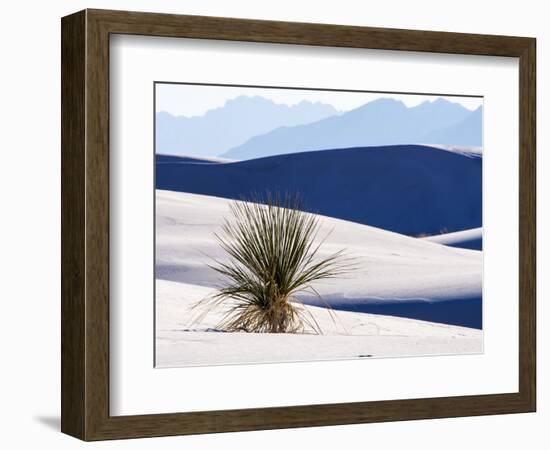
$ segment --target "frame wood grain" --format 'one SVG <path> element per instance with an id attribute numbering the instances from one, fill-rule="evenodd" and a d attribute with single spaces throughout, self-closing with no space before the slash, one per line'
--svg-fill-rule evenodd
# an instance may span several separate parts
<path id="1" fill-rule="evenodd" d="M 532 38 L 281 22 L 99 10 L 86 10 L 62 18 L 62 390 L 62 432 L 86 440 L 130 438 L 405 420 L 526 412 L 536 411 L 536 249 L 536 226 L 535 171 L 536 167 L 535 80 L 536 41 Z M 109 416 L 109 38 L 110 34 L 125 34 L 358 48 L 515 57 L 519 58 L 520 92 L 519 114 L 520 118 L 519 267 L 519 389 L 517 393 L 300 406 L 131 416 Z"/>

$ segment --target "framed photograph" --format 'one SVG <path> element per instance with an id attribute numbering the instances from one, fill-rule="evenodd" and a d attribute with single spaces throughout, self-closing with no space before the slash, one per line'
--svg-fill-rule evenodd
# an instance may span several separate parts
<path id="1" fill-rule="evenodd" d="M 536 410 L 535 221 L 535 38 L 530 38 L 97 10 L 87 10 L 62 18 L 62 432 L 87 440 L 129 438 L 526 412 Z"/>

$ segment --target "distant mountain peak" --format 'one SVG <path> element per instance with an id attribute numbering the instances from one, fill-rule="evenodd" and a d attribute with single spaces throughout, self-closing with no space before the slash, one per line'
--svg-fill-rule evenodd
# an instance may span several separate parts
<path id="1" fill-rule="evenodd" d="M 233 98 L 228 99 L 222 106 L 215 109 L 218 109 L 232 105 L 236 105 L 245 103 L 252 103 L 256 102 L 261 103 L 274 103 L 270 100 L 265 98 L 257 95 L 240 95 Z"/>
<path id="2" fill-rule="evenodd" d="M 366 103 L 362 106 L 365 107 L 370 106 L 370 107 L 383 105 L 387 105 L 399 107 L 406 107 L 405 103 L 401 100 L 389 97 L 383 97 Z"/>
<path id="3" fill-rule="evenodd" d="M 437 109 L 446 108 L 450 108 L 459 110 L 470 111 L 459 103 L 440 97 L 433 100 L 426 100 L 415 106 L 412 108 L 418 108 L 422 109 L 429 108 L 439 108 Z"/>
<path id="4" fill-rule="evenodd" d="M 173 115 L 173 114 L 163 110 L 161 111 L 156 112 L 156 117 L 159 118 L 170 118 L 177 117 Z"/>

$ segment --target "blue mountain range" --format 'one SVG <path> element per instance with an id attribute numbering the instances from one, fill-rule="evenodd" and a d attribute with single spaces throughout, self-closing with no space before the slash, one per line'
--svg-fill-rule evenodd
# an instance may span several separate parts
<path id="1" fill-rule="evenodd" d="M 283 126 L 261 135 L 256 135 L 244 143 L 220 155 L 229 159 L 244 160 L 279 154 L 284 154 L 327 149 L 406 144 L 439 144 L 453 146 L 482 146 L 482 106 L 473 112 L 459 104 L 441 98 L 432 102 L 427 101 L 417 106 L 409 108 L 401 101 L 388 98 L 381 98 L 343 114 L 331 116 L 312 123 L 294 126 Z"/>
<path id="2" fill-rule="evenodd" d="M 166 153 L 183 155 L 190 154 L 201 157 L 220 155 L 231 148 L 242 144 L 254 136 L 266 133 L 281 126 L 293 126 L 311 123 L 330 116 L 338 114 L 333 106 L 318 102 L 314 103 L 306 101 L 290 106 L 283 104 L 277 104 L 262 97 L 240 96 L 226 102 L 222 107 L 210 110 L 204 115 L 195 117 L 175 116 L 167 112 L 160 112 L 156 114 L 156 153 Z"/>

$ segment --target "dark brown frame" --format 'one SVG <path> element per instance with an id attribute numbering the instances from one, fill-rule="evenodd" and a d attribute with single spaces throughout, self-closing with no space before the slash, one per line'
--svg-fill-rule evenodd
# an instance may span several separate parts
<path id="1" fill-rule="evenodd" d="M 536 284 L 535 119 L 535 77 L 536 40 L 532 38 L 344 26 L 99 10 L 86 10 L 62 18 L 62 387 L 62 431 L 84 440 L 112 439 L 300 427 L 526 412 L 536 411 Z M 127 34 L 360 48 L 515 57 L 519 58 L 520 98 L 518 109 L 520 117 L 519 260 L 519 392 L 502 394 L 280 407 L 253 409 L 126 416 L 109 416 L 109 56 L 109 35 Z"/>

